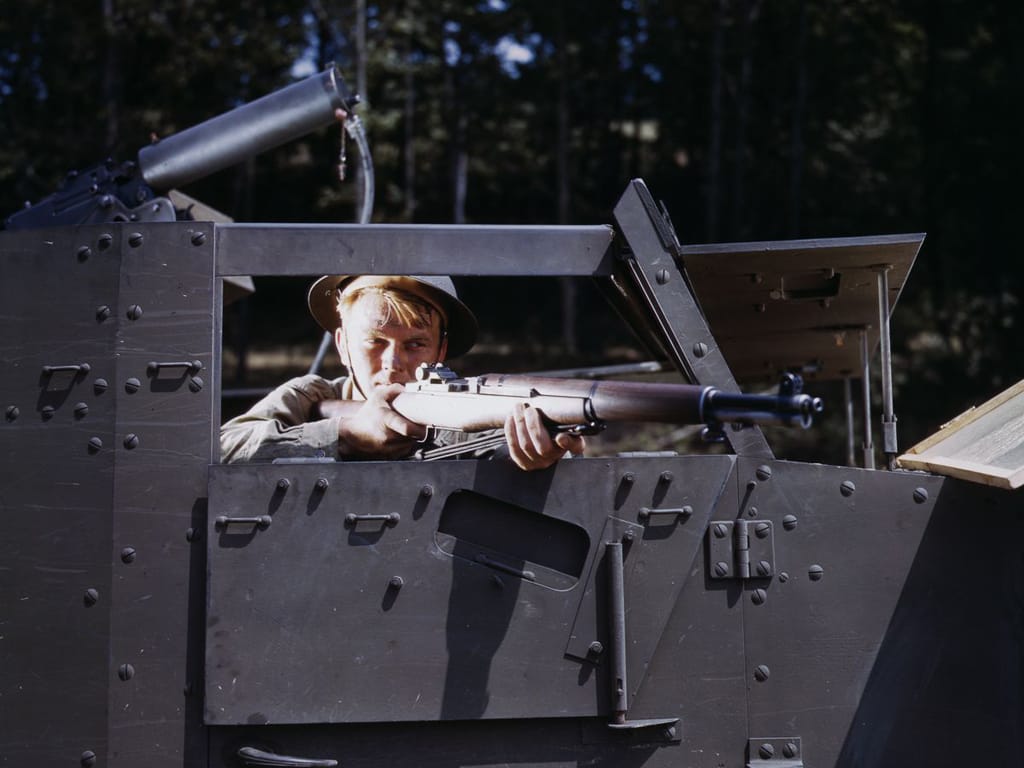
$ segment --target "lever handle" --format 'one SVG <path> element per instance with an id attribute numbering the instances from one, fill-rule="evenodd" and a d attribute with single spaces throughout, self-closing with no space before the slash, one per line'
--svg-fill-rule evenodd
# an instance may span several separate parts
<path id="1" fill-rule="evenodd" d="M 332 768 L 338 765 L 338 761 L 334 759 L 318 759 L 281 755 L 250 747 L 243 747 L 238 750 L 237 754 L 246 766 L 262 766 L 288 768 Z"/>

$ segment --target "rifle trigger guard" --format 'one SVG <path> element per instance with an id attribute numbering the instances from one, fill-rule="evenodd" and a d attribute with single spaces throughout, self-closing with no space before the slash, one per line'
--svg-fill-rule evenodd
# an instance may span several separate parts
<path id="1" fill-rule="evenodd" d="M 594 435 L 598 434 L 606 428 L 606 423 L 598 421 L 592 421 L 584 424 L 566 425 L 559 426 L 555 431 L 562 432 L 575 436 L 579 436 Z"/>

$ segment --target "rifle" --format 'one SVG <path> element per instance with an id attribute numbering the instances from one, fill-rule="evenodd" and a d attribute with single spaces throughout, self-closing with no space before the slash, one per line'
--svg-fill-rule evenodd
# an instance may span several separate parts
<path id="1" fill-rule="evenodd" d="M 553 431 L 565 431 L 575 434 L 595 434 L 612 422 L 658 422 L 676 424 L 705 424 L 704 437 L 709 440 L 724 440 L 722 428 L 725 423 L 742 425 L 777 425 L 806 428 L 812 426 L 814 414 L 823 412 L 823 400 L 802 393 L 802 380 L 797 374 L 785 373 L 775 396 L 726 392 L 712 386 L 555 378 L 514 374 L 491 374 L 461 378 L 444 365 L 422 365 L 416 371 L 416 380 L 405 384 L 405 390 L 392 401 L 392 407 L 407 420 L 437 429 L 478 432 L 502 427 L 515 405 L 521 402 L 538 409 Z M 360 401 L 329 400 L 319 404 L 322 416 L 350 416 L 361 405 Z"/>

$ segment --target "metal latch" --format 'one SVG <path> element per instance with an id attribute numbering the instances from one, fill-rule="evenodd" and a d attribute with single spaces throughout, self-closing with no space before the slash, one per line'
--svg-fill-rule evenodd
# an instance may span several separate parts
<path id="1" fill-rule="evenodd" d="M 774 575 L 773 525 L 771 521 L 750 521 L 739 519 L 726 521 L 712 521 L 708 527 L 710 579 L 729 579 L 768 578 Z"/>

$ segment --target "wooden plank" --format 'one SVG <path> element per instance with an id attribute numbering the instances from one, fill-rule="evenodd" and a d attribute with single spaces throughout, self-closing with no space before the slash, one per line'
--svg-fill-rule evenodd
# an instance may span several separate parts
<path id="1" fill-rule="evenodd" d="M 978 407 L 970 409 L 943 426 L 938 432 L 915 445 L 897 459 L 898 465 L 905 468 L 925 470 L 1003 488 L 1016 488 L 1024 483 L 1024 379 Z"/>

